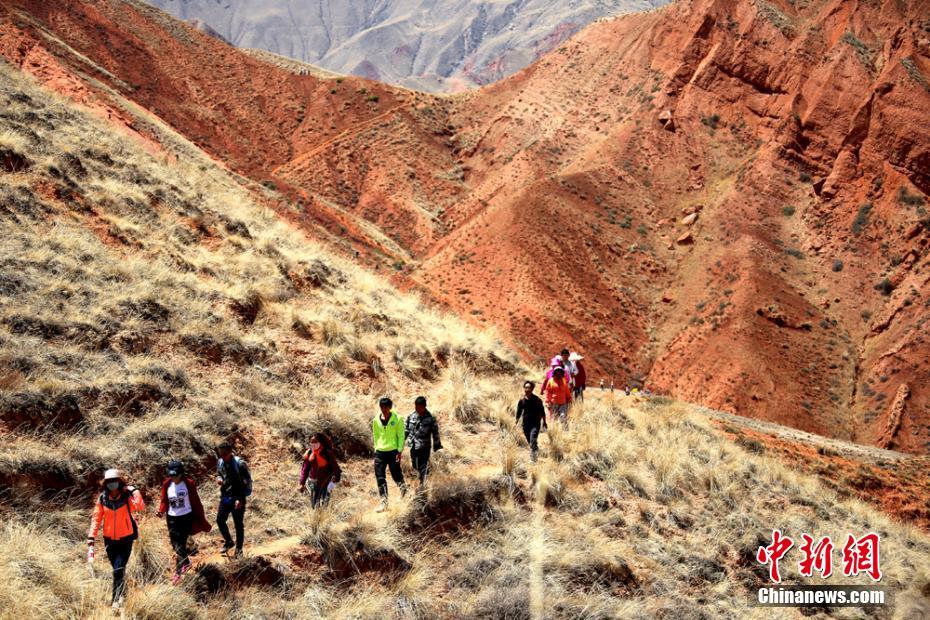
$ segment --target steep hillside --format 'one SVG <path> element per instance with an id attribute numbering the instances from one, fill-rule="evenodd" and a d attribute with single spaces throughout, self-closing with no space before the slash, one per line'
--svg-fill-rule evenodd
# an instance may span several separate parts
<path id="1" fill-rule="evenodd" d="M 426 91 L 454 91 L 490 83 L 518 71 L 597 18 L 648 9 L 665 3 L 661 0 L 585 0 L 553 3 L 541 0 L 509 0 L 501 3 L 475 0 L 402 0 L 351 2 L 327 0 L 300 0 L 296 2 L 259 3 L 237 0 L 218 2 L 211 0 L 148 0 L 152 4 L 181 19 L 206 23 L 232 44 L 244 48 L 258 48 L 335 71 Z"/>
<path id="2" fill-rule="evenodd" d="M 662 398 L 645 400 L 591 391 L 566 431 L 554 425 L 543 438 L 540 462 L 531 463 L 513 417 L 514 392 L 526 372 L 493 336 L 431 311 L 355 264 L 331 254 L 269 208 L 275 192 L 225 170 L 183 137 L 153 118 L 142 136 L 54 94 L 5 62 L 0 64 L 0 410 L 0 618 L 109 618 L 109 572 L 102 557 L 95 573 L 82 564 L 90 503 L 102 468 L 121 466 L 142 489 L 150 506 L 128 570 L 130 586 L 125 615 L 132 618 L 692 618 L 772 617 L 752 604 L 768 573 L 753 557 L 776 527 L 793 536 L 881 533 L 883 584 L 895 595 L 890 605 L 870 613 L 877 618 L 921 618 L 930 608 L 930 536 L 782 466 L 749 440 L 732 442 L 695 408 Z M 217 535 L 199 535 L 195 568 L 178 587 L 167 585 L 172 559 L 163 522 L 152 514 L 165 461 L 180 456 L 200 483 L 207 507 L 216 506 L 212 445 L 230 439 L 251 464 L 256 486 L 247 511 L 246 557 L 233 561 L 216 556 Z M 415 394 L 426 393 L 442 424 L 443 442 L 428 489 L 400 498 L 394 493 L 389 511 L 378 515 L 371 469 L 370 417 L 378 395 L 392 394 L 404 414 Z M 345 473 L 329 508 L 313 512 L 296 492 L 297 465 L 310 433 L 321 429 L 333 434 Z M 786 583 L 804 583 L 792 561 L 782 564 Z M 837 618 L 861 617 L 861 610 L 836 608 L 824 613 Z M 781 617 L 806 618 L 813 610 L 782 610 Z M 842 582 L 872 583 L 865 574 Z M 921 516 L 894 513 L 921 524 Z"/>
<path id="3" fill-rule="evenodd" d="M 684 1 L 652 14 L 628 16 L 593 26 L 529 69 L 470 98 L 453 118 L 460 139 L 471 145 L 463 159 L 472 192 L 447 215 L 453 233 L 429 255 L 414 277 L 427 284 L 441 278 L 480 288 L 466 298 L 447 296 L 452 307 L 480 312 L 544 351 L 572 336 L 605 367 L 622 375 L 644 374 L 652 388 L 713 406 L 825 434 L 926 452 L 930 442 L 927 342 L 922 326 L 929 316 L 926 194 L 930 189 L 930 140 L 927 111 L 930 104 L 930 28 L 926 2 L 880 3 L 816 2 L 797 4 L 742 1 Z M 503 298 L 481 291 L 507 291 Z"/>
<path id="4" fill-rule="evenodd" d="M 278 188 L 268 199 L 279 214 L 352 253 L 364 264 L 394 272 L 396 282 L 441 302 L 478 326 L 498 326 L 504 339 L 533 360 L 568 342 L 586 352 L 593 380 L 646 381 L 653 389 L 705 405 L 826 435 L 922 453 L 930 441 L 926 322 L 930 312 L 927 281 L 930 75 L 930 36 L 926 2 L 765 2 L 754 0 L 698 0 L 592 25 L 544 58 L 507 80 L 468 95 L 440 97 L 394 89 L 355 78 L 331 78 L 295 63 L 237 51 L 136 1 L 46 3 L 16 0 L 4 6 L 0 54 L 61 92 L 98 108 L 158 144 L 135 105 L 152 112 L 240 174 Z"/>

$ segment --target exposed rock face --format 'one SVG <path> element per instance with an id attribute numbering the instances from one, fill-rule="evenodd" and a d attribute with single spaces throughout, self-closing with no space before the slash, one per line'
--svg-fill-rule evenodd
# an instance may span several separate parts
<path id="1" fill-rule="evenodd" d="M 196 19 L 238 47 L 262 49 L 338 72 L 429 91 L 450 91 L 487 84 L 518 71 L 558 45 L 595 19 L 661 6 L 666 0 L 576 0 L 572 2 L 551 2 L 547 0 L 509 0 L 501 3 L 482 0 L 367 0 L 348 2 L 344 0 L 291 0 L 287 2 L 257 2 L 246 0 L 147 0 L 151 4 L 183 19 Z"/>
<path id="2" fill-rule="evenodd" d="M 696 0 L 595 24 L 512 77 L 464 97 L 431 97 L 348 77 L 342 82 L 260 62 L 140 4 L 16 1 L 0 6 L 0 54 L 65 94 L 94 107 L 145 138 L 144 123 L 136 122 L 86 75 L 148 109 L 238 172 L 275 185 L 290 201 L 279 211 L 296 224 L 360 254 L 360 261 L 394 271 L 398 280 L 481 325 L 494 325 L 535 360 L 569 343 L 585 352 L 591 382 L 645 380 L 647 387 L 695 402 L 847 439 L 876 442 L 886 425 L 884 413 L 903 382 L 912 390 L 893 441 L 896 448 L 922 453 L 929 446 L 930 348 L 925 326 L 930 317 L 930 234 L 926 220 L 930 187 L 930 101 L 927 3 L 767 2 L 752 0 Z M 99 68 L 57 45 L 9 7 L 25 12 Z M 656 118 L 669 109 L 677 131 L 666 131 Z M 680 227 L 681 218 L 700 212 L 690 231 Z M 686 232 L 699 241 L 686 247 L 675 243 Z"/>
<path id="3" fill-rule="evenodd" d="M 910 395 L 910 390 L 907 384 L 902 384 L 898 389 L 895 398 L 888 411 L 884 428 L 881 434 L 876 441 L 876 445 L 882 448 L 892 448 L 897 434 L 900 429 L 906 409 L 906 402 Z"/>

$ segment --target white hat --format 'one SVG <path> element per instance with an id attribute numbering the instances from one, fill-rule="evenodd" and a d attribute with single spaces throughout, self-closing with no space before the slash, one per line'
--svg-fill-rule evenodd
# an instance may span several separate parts
<path id="1" fill-rule="evenodd" d="M 104 481 L 116 479 L 122 480 L 123 476 L 119 469 L 111 468 L 113 469 L 107 469 L 104 473 Z"/>
<path id="2" fill-rule="evenodd" d="M 578 361 L 584 359 L 582 355 L 581 355 L 576 352 L 572 352 L 569 357 L 569 361 Z"/>

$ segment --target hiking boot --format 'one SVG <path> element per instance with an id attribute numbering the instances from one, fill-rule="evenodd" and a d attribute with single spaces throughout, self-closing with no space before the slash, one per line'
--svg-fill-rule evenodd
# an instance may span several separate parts
<path id="1" fill-rule="evenodd" d="M 124 599 L 122 595 L 115 600 L 113 602 L 111 607 L 114 612 L 118 611 L 122 608 Z"/>
<path id="2" fill-rule="evenodd" d="M 234 556 L 236 558 L 241 558 L 243 554 L 243 550 L 240 546 L 235 549 Z"/>
<path id="3" fill-rule="evenodd" d="M 230 550 L 234 548 L 234 543 L 230 542 L 224 542 L 221 548 L 221 549 L 220 553 L 223 555 L 227 555 Z"/>
<path id="4" fill-rule="evenodd" d="M 535 463 L 538 459 L 538 454 L 536 451 L 532 451 L 530 456 L 531 462 Z"/>
<path id="5" fill-rule="evenodd" d="M 382 499 L 379 504 L 378 508 L 376 508 L 375 512 L 379 513 L 383 513 L 387 508 L 387 501 L 386 499 Z"/>
<path id="6" fill-rule="evenodd" d="M 174 574 L 171 580 L 172 586 L 176 586 L 180 583 L 182 576 L 180 572 Z"/>

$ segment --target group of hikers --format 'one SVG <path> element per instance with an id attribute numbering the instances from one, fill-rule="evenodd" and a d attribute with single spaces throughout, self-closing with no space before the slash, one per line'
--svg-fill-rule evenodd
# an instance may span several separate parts
<path id="1" fill-rule="evenodd" d="M 540 393 L 545 397 L 545 407 L 542 399 L 534 393 L 535 382 L 528 380 L 523 383 L 524 397 L 517 403 L 516 420 L 522 423 L 523 433 L 529 446 L 531 461 L 536 462 L 538 453 L 538 438 L 540 433 L 548 429 L 546 407 L 548 411 L 548 418 L 567 424 L 568 414 L 572 401 L 582 401 L 586 387 L 586 372 L 582 363 L 583 356 L 563 348 L 560 354 L 550 360 L 549 367 L 541 386 Z"/>
<path id="2" fill-rule="evenodd" d="M 420 396 L 414 402 L 414 411 L 405 419 L 397 414 L 389 397 L 379 400 L 380 413 L 372 419 L 375 476 L 380 497 L 379 513 L 386 509 L 388 496 L 387 469 L 403 495 L 407 489 L 401 466 L 403 450 L 409 445 L 411 462 L 422 486 L 428 474 L 431 452 L 442 449 L 437 420 L 427 408 L 426 397 Z M 94 504 L 87 542 L 89 564 L 94 562 L 96 537 L 102 534 L 106 554 L 112 568 L 111 604 L 115 611 L 122 607 L 126 591 L 126 569 L 139 529 L 137 517 L 145 511 L 145 503 L 140 490 L 129 484 L 126 475 L 118 469 L 108 469 L 104 472 L 101 491 Z M 195 482 L 186 472 L 182 461 L 172 459 L 167 465 L 157 517 L 165 517 L 169 539 L 175 555 L 173 583 L 177 584 L 192 565 L 189 538 L 195 534 L 211 531 Z M 226 554 L 234 550 L 234 557 L 242 556 L 247 498 L 252 494 L 252 478 L 247 462 L 236 455 L 231 444 L 224 442 L 216 447 L 217 464 L 215 481 L 219 488 L 216 522 L 223 539 L 221 553 Z M 311 435 L 308 449 L 303 455 L 298 481 L 298 492 L 309 492 L 311 506 L 317 507 L 326 503 L 332 491 L 340 481 L 341 471 L 331 440 L 326 434 L 319 432 Z M 228 525 L 230 515 L 234 523 L 235 540 L 231 535 Z"/>
<path id="3" fill-rule="evenodd" d="M 429 473 L 431 454 L 442 449 L 438 420 L 429 410 L 424 395 L 414 400 L 414 411 L 405 418 L 398 415 L 390 398 L 379 399 L 379 414 L 372 418 L 371 427 L 374 455 L 374 473 L 380 501 L 377 511 L 382 513 L 388 505 L 387 471 L 403 496 L 408 489 L 401 465 L 405 448 L 409 448 L 410 461 L 422 488 Z M 101 491 L 94 505 L 88 537 L 88 562 L 94 562 L 94 545 L 98 534 L 102 533 L 106 555 L 112 567 L 112 605 L 115 610 L 122 606 L 126 591 L 126 569 L 139 529 L 137 518 L 146 508 L 140 490 L 128 483 L 126 475 L 118 469 L 109 469 L 104 472 Z M 548 428 L 547 418 L 566 423 L 571 402 L 583 399 L 586 377 L 581 356 L 565 349 L 551 361 L 540 391 L 546 402 L 534 393 L 535 382 L 524 382 L 524 395 L 516 405 L 516 420 L 522 424 L 532 460 L 537 461 L 539 433 Z M 187 474 L 181 461 L 173 459 L 167 463 L 157 516 L 165 518 L 169 538 L 175 557 L 173 583 L 177 585 L 192 565 L 189 541 L 192 535 L 212 531 L 194 479 Z M 252 493 L 252 478 L 247 462 L 234 453 L 233 445 L 225 441 L 215 448 L 217 460 L 215 482 L 220 491 L 215 521 L 223 540 L 220 553 L 237 557 L 243 553 L 246 504 Z M 303 453 L 298 479 L 298 493 L 309 493 L 311 506 L 315 508 L 327 503 L 342 474 L 332 440 L 323 431 L 310 435 L 308 449 Z M 228 524 L 231 515 L 236 537 L 231 536 Z"/>

